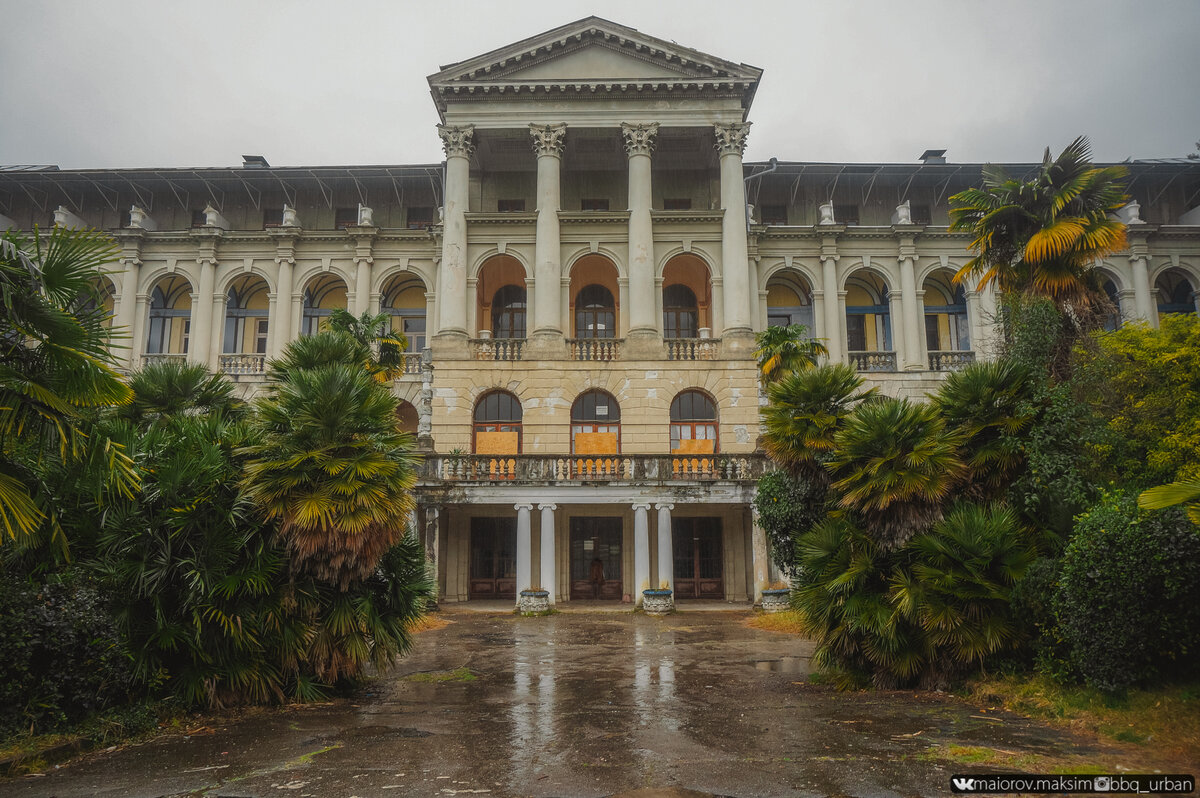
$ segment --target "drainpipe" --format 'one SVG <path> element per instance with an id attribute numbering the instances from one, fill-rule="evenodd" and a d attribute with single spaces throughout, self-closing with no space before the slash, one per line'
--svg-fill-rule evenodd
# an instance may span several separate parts
<path id="1" fill-rule="evenodd" d="M 744 184 L 748 184 L 751 180 L 756 179 L 776 171 L 778 167 L 778 157 L 770 157 L 769 162 L 770 166 L 764 170 L 744 178 Z M 748 203 L 745 203 L 744 211 L 746 218 L 746 228 L 748 233 L 750 232 L 751 222 Z"/>

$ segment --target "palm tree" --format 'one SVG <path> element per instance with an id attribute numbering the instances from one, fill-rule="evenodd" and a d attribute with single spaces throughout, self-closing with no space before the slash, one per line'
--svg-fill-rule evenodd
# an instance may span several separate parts
<path id="1" fill-rule="evenodd" d="M 358 318 L 343 308 L 334 308 L 329 319 L 329 330 L 344 333 L 369 349 L 370 353 L 368 360 L 370 370 L 382 380 L 395 379 L 403 370 L 403 354 L 409 345 L 405 335 L 394 333 L 391 329 L 391 320 L 389 315 L 383 313 L 375 315 L 365 312 Z"/>
<path id="2" fill-rule="evenodd" d="M 780 465 L 821 485 L 828 484 L 828 476 L 822 465 L 834 448 L 834 435 L 857 404 L 876 395 L 876 389 L 862 390 L 863 380 L 856 370 L 845 364 L 827 364 L 785 376 L 767 386 L 768 404 L 761 411 L 765 432 L 762 439 L 763 448 Z"/>
<path id="3" fill-rule="evenodd" d="M 1020 433 L 1032 423 L 1035 413 L 1032 403 L 1031 386 L 1027 369 L 1013 360 L 1002 360 L 974 363 L 950 374 L 930 399 L 949 429 L 962 434 L 963 456 L 967 469 L 963 485 L 971 499 L 999 499 L 1025 462 Z"/>
<path id="4" fill-rule="evenodd" d="M 901 400 L 885 399 L 860 405 L 834 436 L 834 455 L 826 465 L 833 477 L 832 488 L 841 493 L 840 505 L 862 519 L 865 528 L 885 551 L 900 549 L 916 533 L 925 530 L 940 518 L 942 504 L 961 478 L 964 468 L 959 452 L 960 434 L 946 430 L 943 419 L 932 405 Z"/>
<path id="5" fill-rule="evenodd" d="M 1193 478 L 1151 488 L 1143 492 L 1138 499 L 1138 505 L 1144 509 L 1162 509 L 1182 504 L 1185 505 L 1187 515 L 1194 524 L 1200 525 L 1200 479 Z"/>
<path id="6" fill-rule="evenodd" d="M 132 402 L 122 407 L 118 415 L 138 425 L 144 425 L 180 415 L 211 415 L 231 419 L 241 414 L 245 406 L 235 395 L 234 385 L 224 375 L 213 373 L 204 365 L 170 360 L 152 363 L 130 375 L 129 384 L 134 394 Z"/>
<path id="7" fill-rule="evenodd" d="M 255 422 L 262 440 L 244 450 L 249 457 L 244 478 L 245 491 L 270 519 L 278 520 L 280 533 L 291 554 L 294 567 L 344 591 L 372 574 L 384 553 L 405 534 L 405 521 L 416 506 L 412 494 L 416 479 L 413 438 L 399 430 L 396 419 L 397 399 L 356 360 L 321 363 L 320 354 L 361 351 L 362 344 L 332 330 L 294 342 L 270 370 L 274 383 L 257 403 Z"/>
<path id="8" fill-rule="evenodd" d="M 1004 292 L 1037 294 L 1051 298 L 1059 308 L 1086 306 L 1092 297 L 1088 276 L 1095 261 L 1125 248 L 1125 225 L 1110 216 L 1129 203 L 1122 182 L 1128 172 L 1123 166 L 1093 167 L 1089 139 L 1078 137 L 1054 160 L 1048 148 L 1035 175 L 1026 181 L 1009 177 L 1001 168 L 989 165 L 983 169 L 983 187 L 967 189 L 951 197 L 951 232 L 968 232 L 975 237 L 969 247 L 977 254 L 955 275 L 956 282 L 977 274 L 983 287 L 993 283 Z"/>
<path id="9" fill-rule="evenodd" d="M 764 383 L 774 382 L 788 374 L 795 373 L 811 368 L 817 364 L 820 357 L 829 355 L 826 347 L 818 340 L 808 336 L 805 325 L 796 324 L 783 326 L 772 326 L 755 335 L 758 348 L 754 354 L 758 361 L 761 376 Z"/>
<path id="10" fill-rule="evenodd" d="M 0 523 L 4 530 L 0 539 L 27 540 L 46 524 L 48 535 L 64 552 L 66 543 L 62 530 L 37 487 L 48 464 L 84 463 L 97 471 L 106 487 L 122 495 L 130 496 L 139 482 L 133 464 L 121 446 L 98 432 L 89 432 L 85 416 L 93 409 L 129 402 L 132 394 L 116 370 L 111 348 L 115 337 L 97 289 L 105 268 L 116 256 L 115 242 L 98 231 L 55 228 L 45 236 L 36 231 L 30 241 L 11 231 L 0 238 Z"/>

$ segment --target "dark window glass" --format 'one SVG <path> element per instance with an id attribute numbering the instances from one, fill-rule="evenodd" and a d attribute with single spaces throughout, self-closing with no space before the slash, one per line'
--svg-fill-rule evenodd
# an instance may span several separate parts
<path id="1" fill-rule="evenodd" d="M 836 223 L 848 225 L 859 225 L 859 210 L 857 205 L 847 204 L 839 204 L 834 206 L 834 218 Z"/>
<path id="2" fill-rule="evenodd" d="M 788 225 L 787 209 L 787 205 L 777 204 L 763 204 L 760 209 L 760 219 L 763 224 L 772 225 Z"/>
<path id="3" fill-rule="evenodd" d="M 205 212 L 202 210 L 193 210 L 191 213 L 191 227 L 201 227 L 206 225 L 207 219 Z"/>
<path id="4" fill-rule="evenodd" d="M 932 219 L 930 205 L 910 205 L 910 216 L 913 224 L 920 225 L 930 225 Z"/>
<path id="5" fill-rule="evenodd" d="M 866 315 L 852 314 L 854 315 L 847 315 L 847 329 L 848 347 L 849 351 L 866 351 L 865 323 Z"/>
<path id="6" fill-rule="evenodd" d="M 588 199 L 581 199 L 581 211 L 608 211 L 610 208 L 610 202 L 608 199 L 594 198 Z"/>
<path id="7" fill-rule="evenodd" d="M 475 412 L 475 422 L 508 422 L 519 423 L 522 418 L 522 410 L 519 400 L 513 394 L 502 391 L 494 391 L 484 396 L 477 404 Z"/>
<path id="8" fill-rule="evenodd" d="M 497 202 L 497 210 L 500 212 L 523 212 L 525 209 L 525 199 L 499 199 Z"/>
<path id="9" fill-rule="evenodd" d="M 526 338 L 526 288 L 509 285 L 499 289 L 494 296 L 492 306 L 492 326 L 493 338 Z"/>
<path id="10" fill-rule="evenodd" d="M 576 337 L 581 338 L 594 339 L 615 337 L 615 303 L 611 292 L 602 285 L 592 284 L 582 288 L 576 298 Z"/>
<path id="11" fill-rule="evenodd" d="M 716 420 L 716 409 L 712 401 L 704 394 L 698 391 L 688 391 L 680 394 L 673 400 L 670 410 L 670 420 L 675 421 L 709 421 Z"/>
<path id="12" fill-rule="evenodd" d="M 277 228 L 281 226 L 283 213 L 282 208 L 264 208 L 263 213 L 263 229 Z"/>
<path id="13" fill-rule="evenodd" d="M 407 209 L 407 229 L 425 229 L 432 225 L 433 221 L 433 208 L 428 206 L 416 206 Z"/>
<path id="14" fill-rule="evenodd" d="M 663 296 L 664 306 L 664 337 L 669 338 L 694 338 L 698 336 L 698 304 L 694 293 L 687 286 L 677 284 L 665 287 Z"/>
<path id="15" fill-rule="evenodd" d="M 583 394 L 577 399 L 572 408 L 572 422 L 579 422 L 587 421 L 592 422 L 616 422 L 620 420 L 620 410 L 614 398 L 605 392 L 594 389 Z"/>
<path id="16" fill-rule="evenodd" d="M 691 210 L 692 206 L 692 202 L 691 198 L 664 198 L 664 210 Z"/>
<path id="17" fill-rule="evenodd" d="M 335 210 L 335 229 L 342 229 L 351 226 L 356 226 L 358 223 L 358 212 L 357 208 L 339 208 Z"/>

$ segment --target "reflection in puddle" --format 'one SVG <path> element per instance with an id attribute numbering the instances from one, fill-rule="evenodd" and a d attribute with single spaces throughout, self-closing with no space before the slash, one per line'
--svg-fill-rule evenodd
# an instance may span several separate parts
<path id="1" fill-rule="evenodd" d="M 790 656 L 786 656 L 779 659 L 754 661 L 754 665 L 757 670 L 777 672 L 806 674 L 810 672 L 810 662 L 808 658 Z"/>

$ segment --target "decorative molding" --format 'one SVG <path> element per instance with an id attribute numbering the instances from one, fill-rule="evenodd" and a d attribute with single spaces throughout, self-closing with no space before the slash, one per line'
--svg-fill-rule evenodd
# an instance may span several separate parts
<path id="1" fill-rule="evenodd" d="M 720 124 L 713 125 L 716 138 L 715 147 L 721 155 L 736 155 L 741 157 L 745 151 L 751 122 Z"/>
<path id="2" fill-rule="evenodd" d="M 655 148 L 659 125 L 656 121 L 651 123 L 639 124 L 622 123 L 621 128 L 624 141 L 624 146 L 628 156 L 642 155 L 650 156 Z"/>
<path id="3" fill-rule="evenodd" d="M 442 140 L 443 148 L 447 157 L 461 156 L 469 158 L 475 150 L 473 141 L 474 125 L 457 126 L 439 125 L 437 127 L 439 136 Z"/>
<path id="4" fill-rule="evenodd" d="M 566 124 L 539 125 L 530 123 L 529 128 L 533 143 L 533 152 L 539 157 L 546 156 L 561 157 L 565 148 Z"/>

